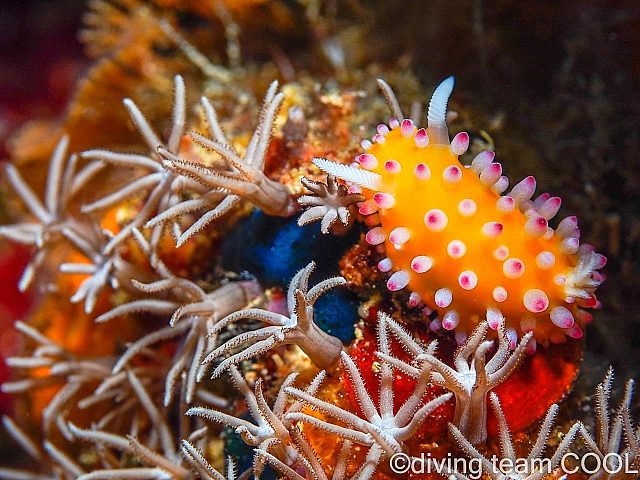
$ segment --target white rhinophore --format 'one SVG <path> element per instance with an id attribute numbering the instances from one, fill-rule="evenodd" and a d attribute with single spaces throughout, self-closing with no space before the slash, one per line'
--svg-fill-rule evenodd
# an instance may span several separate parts
<path id="1" fill-rule="evenodd" d="M 427 132 L 430 140 L 434 145 L 449 145 L 450 143 L 446 119 L 447 103 L 454 86 L 454 77 L 452 76 L 446 79 L 436 87 L 429 104 L 427 119 L 428 119 L 428 128 Z"/>

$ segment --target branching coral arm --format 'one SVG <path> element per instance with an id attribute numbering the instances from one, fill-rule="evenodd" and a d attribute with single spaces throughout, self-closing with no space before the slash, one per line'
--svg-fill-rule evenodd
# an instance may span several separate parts
<path id="1" fill-rule="evenodd" d="M 284 476 L 282 477 L 291 480 L 306 480 L 306 477 L 302 476 L 290 467 L 273 455 L 266 451 L 259 448 L 254 451 L 256 456 L 270 464 L 274 468 Z"/>
<path id="2" fill-rule="evenodd" d="M 192 236 L 201 230 L 210 223 L 228 212 L 236 205 L 240 202 L 240 197 L 236 195 L 229 195 L 213 209 L 206 213 L 199 219 L 181 235 L 176 243 L 177 248 L 181 246 Z"/>
<path id="3" fill-rule="evenodd" d="M 393 356 L 385 354 L 380 352 L 376 352 L 376 356 L 381 360 L 387 363 L 396 369 L 416 379 L 421 378 L 422 370 L 410 365 L 403 361 Z M 428 380 L 431 375 L 427 375 Z"/>
<path id="4" fill-rule="evenodd" d="M 2 417 L 2 422 L 5 429 L 10 435 L 22 448 L 33 460 L 41 462 L 43 459 L 40 450 L 33 440 L 21 429 L 18 426 L 12 419 L 4 415 Z"/>
<path id="5" fill-rule="evenodd" d="M 441 362 L 433 355 L 426 355 L 426 361 L 430 362 L 430 367 L 433 371 L 431 375 L 431 381 L 436 385 L 447 388 L 455 393 L 461 393 L 464 391 L 462 385 L 458 379 L 458 372 L 447 365 Z"/>
<path id="6" fill-rule="evenodd" d="M 226 478 L 211 466 L 204 456 L 201 450 L 188 441 L 183 439 L 181 442 L 181 451 L 184 457 L 189 464 L 200 476 L 203 480 L 234 480 L 235 476 L 235 466 L 230 456 L 228 458 L 228 466 L 227 478 Z"/>
<path id="7" fill-rule="evenodd" d="M 222 412 L 202 407 L 192 407 L 184 414 L 190 416 L 198 416 L 206 418 L 209 420 L 217 422 L 235 428 L 244 427 L 249 431 L 253 431 L 257 432 L 258 427 L 250 422 Z"/>
<path id="8" fill-rule="evenodd" d="M 175 462 L 172 458 L 168 458 L 169 456 L 167 452 L 163 455 L 153 451 L 141 443 L 134 437 L 128 434 L 127 437 L 134 453 L 145 462 L 151 465 L 153 465 L 171 474 L 173 478 L 180 479 L 187 479 L 189 476 L 189 471 Z M 171 455 L 171 457 L 175 457 L 175 455 Z"/>
<path id="9" fill-rule="evenodd" d="M 305 296 L 305 302 L 309 304 L 314 304 L 317 299 L 324 293 L 329 290 L 334 288 L 337 286 L 346 285 L 346 280 L 342 277 L 333 277 L 328 279 L 324 280 L 311 288 Z M 297 302 L 299 304 L 303 301 L 300 297 Z"/>
<path id="10" fill-rule="evenodd" d="M 277 114 L 284 99 L 284 95 L 281 93 L 276 94 L 279 82 L 275 81 L 271 83 L 264 100 L 260 116 L 260 121 L 256 133 L 250 142 L 247 150 L 248 163 L 262 172 L 264 169 L 267 150 L 271 140 L 274 121 Z"/>
<path id="11" fill-rule="evenodd" d="M 261 418 L 273 429 L 276 436 L 280 438 L 288 438 L 289 433 L 282 423 L 281 419 L 276 415 L 268 405 L 263 392 L 262 379 L 258 379 L 255 385 L 254 391 L 257 407 L 259 410 Z"/>
<path id="12" fill-rule="evenodd" d="M 180 277 L 170 276 L 170 277 L 150 283 L 143 283 L 134 279 L 131 283 L 139 290 L 146 293 L 156 293 L 175 288 L 185 292 L 189 296 L 194 299 L 204 299 L 207 295 L 204 290 L 194 283 L 189 280 Z"/>
<path id="13" fill-rule="evenodd" d="M 285 389 L 288 394 L 322 411 L 338 420 L 347 424 L 361 431 L 366 431 L 366 424 L 367 422 L 356 415 L 340 408 L 328 402 L 321 400 L 306 392 L 294 387 L 289 387 Z M 295 415 L 305 415 L 296 413 Z"/>
<path id="14" fill-rule="evenodd" d="M 81 157 L 88 160 L 95 160 L 104 162 L 118 166 L 128 168 L 143 167 L 155 172 L 162 172 L 162 167 L 160 163 L 146 156 L 134 154 L 113 152 L 114 151 L 96 149 L 82 152 Z"/>
<path id="15" fill-rule="evenodd" d="M 15 191 L 32 215 L 36 217 L 37 222 L 26 222 L 13 225 L 0 227 L 0 236 L 28 245 L 36 245 L 36 250 L 34 256 L 25 269 L 18 285 L 19 290 L 24 291 L 29 287 L 35 278 L 35 273 L 61 242 L 64 238 L 63 230 L 68 229 L 73 229 L 79 232 L 85 232 L 91 230 L 91 225 L 75 217 L 69 213 L 68 204 L 70 198 L 73 194 L 74 177 L 77 164 L 77 156 L 72 154 L 65 168 L 66 153 L 69 142 L 69 137 L 65 135 L 60 139 L 55 148 L 50 160 L 46 187 L 43 201 L 35 194 L 14 165 L 9 164 L 5 167 L 8 180 Z M 84 186 L 84 180 L 79 180 L 79 187 Z"/>
<path id="16" fill-rule="evenodd" d="M 37 224 L 18 224 L 14 225 L 6 225 L 0 226 L 0 235 L 12 241 L 27 245 L 32 245 L 36 244 L 38 235 L 41 230 L 41 226 Z"/>
<path id="17" fill-rule="evenodd" d="M 185 214 L 203 209 L 215 204 L 216 206 L 213 210 L 222 209 L 221 205 L 229 200 L 229 196 L 222 190 L 220 191 L 210 191 L 198 198 L 184 201 L 175 205 L 160 213 L 151 219 L 146 223 L 145 228 L 151 228 L 162 223 Z"/>
<path id="18" fill-rule="evenodd" d="M 40 200 L 22 178 L 16 167 L 13 164 L 9 163 L 5 165 L 5 171 L 10 182 L 14 189 L 18 194 L 28 209 L 42 224 L 49 224 L 53 219 L 52 215 L 45 209 Z"/>
<path id="19" fill-rule="evenodd" d="M 227 143 L 224 133 L 218 121 L 217 116 L 215 110 L 208 99 L 204 96 L 202 96 L 201 101 L 203 108 L 205 112 L 205 116 L 209 125 L 209 129 L 212 139 L 220 144 L 224 144 Z"/>
<path id="20" fill-rule="evenodd" d="M 283 327 L 287 326 L 291 324 L 290 318 L 283 315 L 256 308 L 249 308 L 235 312 L 228 315 L 215 324 L 210 334 L 218 334 L 226 327 L 243 319 L 249 319 L 258 320 L 273 325 Z"/>
<path id="21" fill-rule="evenodd" d="M 454 356 L 454 364 L 455 368 L 458 372 L 470 369 L 469 363 L 474 356 L 479 345 L 481 344 L 485 337 L 488 329 L 488 322 L 481 322 L 468 338 L 463 345 L 459 347 Z"/>
<path id="22" fill-rule="evenodd" d="M 516 455 L 514 449 L 512 440 L 506 418 L 500 404 L 498 396 L 493 392 L 490 393 L 490 399 L 497 419 L 500 437 L 500 442 L 503 458 L 510 459 L 515 465 L 516 459 Z M 547 436 L 539 436 L 536 444 L 531 451 L 528 460 L 539 457 L 541 454 L 547 439 Z M 555 406 L 554 415 L 545 417 L 545 425 L 549 419 L 552 425 L 553 421 L 553 417 L 557 411 L 557 405 L 553 404 L 549 411 L 550 413 Z M 538 448 L 538 443 L 542 444 L 540 448 Z M 544 424 L 542 428 L 544 429 Z"/>
<path id="23" fill-rule="evenodd" d="M 97 317 L 95 321 L 99 323 L 105 322 L 121 316 L 142 312 L 150 312 L 159 315 L 170 315 L 180 306 L 175 302 L 160 300 L 148 299 L 146 300 L 137 300 L 126 304 L 120 305 Z"/>
<path id="24" fill-rule="evenodd" d="M 190 328 L 189 324 L 185 323 L 174 327 L 168 326 L 154 332 L 143 337 L 129 346 L 126 351 L 118 360 L 113 369 L 113 373 L 119 373 L 135 355 L 141 352 L 144 348 L 157 342 L 170 339 L 180 335 Z"/>
<path id="25" fill-rule="evenodd" d="M 432 412 L 440 406 L 448 401 L 453 397 L 453 393 L 448 393 L 439 396 L 421 407 L 418 411 L 414 413 L 409 423 L 404 427 L 398 429 L 397 440 L 402 441 L 406 440 L 412 437 Z M 409 416 L 405 413 L 401 418 L 399 411 L 397 423 L 399 424 Z"/>
<path id="26" fill-rule="evenodd" d="M 609 440 L 610 419 L 609 418 L 609 400 L 611 393 L 611 387 L 613 379 L 613 370 L 610 366 L 603 382 L 596 387 L 595 397 L 596 399 L 596 425 L 598 433 L 598 444 L 602 451 L 607 451 Z"/>
<path id="27" fill-rule="evenodd" d="M 610 367 L 603 381 L 596 388 L 595 397 L 596 429 L 595 439 L 587 430 L 584 425 L 580 425 L 580 435 L 590 451 L 598 457 L 603 467 L 593 474 L 592 478 L 606 478 L 617 479 L 629 477 L 622 471 L 610 474 L 622 465 L 622 458 L 625 465 L 637 469 L 640 459 L 640 451 L 638 437 L 639 429 L 634 429 L 630 412 L 634 381 L 630 379 L 626 384 L 624 396 L 613 420 L 610 419 L 610 395 L 613 378 L 613 371 Z M 620 453 L 620 446 L 622 441 L 623 433 L 626 439 L 627 447 Z"/>
<path id="28" fill-rule="evenodd" d="M 132 182 L 119 190 L 96 201 L 90 204 L 84 205 L 81 209 L 83 213 L 90 213 L 101 210 L 106 210 L 127 200 L 127 199 L 148 191 L 156 187 L 158 182 L 162 180 L 163 172 L 147 175 Z"/>
<path id="29" fill-rule="evenodd" d="M 500 368 L 493 372 L 488 368 L 486 369 L 489 373 L 488 377 L 487 388 L 491 389 L 501 383 L 512 374 L 524 358 L 524 354 L 529 343 L 533 336 L 533 332 L 530 332 L 523 336 L 516 348 Z M 492 369 L 495 368 L 496 364 L 489 362 L 488 366 L 490 365 Z M 506 339 L 505 343 L 509 341 Z"/>
<path id="30" fill-rule="evenodd" d="M 176 451 L 174 441 L 167 424 L 164 418 L 152 400 L 142 384 L 132 369 L 126 371 L 128 380 L 131 386 L 154 425 L 158 432 L 160 441 L 165 455 L 173 455 Z"/>
<path id="31" fill-rule="evenodd" d="M 512 478 L 523 480 L 540 480 L 550 474 L 557 467 L 573 441 L 578 431 L 581 427 L 581 423 L 577 422 L 573 425 L 564 437 L 548 464 L 544 462 L 537 462 L 542 458 L 542 454 L 554 422 L 554 418 L 558 410 L 558 406 L 554 404 L 549 409 L 541 427 L 535 444 L 528 456 L 526 463 L 528 467 L 537 465 L 544 466 L 548 465 L 548 468 L 539 468 L 534 471 L 527 470 L 523 471 L 516 470 L 516 456 L 508 426 L 497 395 L 491 393 L 491 400 L 498 422 L 500 433 L 502 458 L 511 460 L 512 470 L 503 472 L 478 451 L 456 426 L 449 424 L 449 430 L 462 449 L 472 458 L 480 460 L 483 471 L 494 480 L 502 479 L 506 474 Z"/>
<path id="32" fill-rule="evenodd" d="M 306 389 L 306 393 L 313 396 L 317 394 L 321 384 L 326 377 L 326 372 L 323 370 L 316 375 L 313 380 Z M 303 401 L 297 400 L 288 408 L 287 413 L 293 413 L 301 411 L 304 408 L 305 404 Z M 290 383 L 284 382 L 281 388 L 281 390 L 284 399 L 286 393 L 286 389 L 289 388 Z M 284 412 L 283 408 L 281 411 Z"/>
<path id="33" fill-rule="evenodd" d="M 492 463 L 483 456 L 465 437 L 456 426 L 449 422 L 449 430 L 452 436 L 454 437 L 461 449 L 465 451 L 469 457 L 474 459 L 477 458 L 481 461 L 482 470 L 491 477 L 492 480 L 498 480 L 502 477 L 502 472 L 496 472 Z"/>
<path id="34" fill-rule="evenodd" d="M 365 459 L 365 461 L 361 467 L 352 478 L 351 480 L 368 480 L 372 477 L 380 462 L 384 453 L 382 447 L 375 443 L 369 450 Z"/>
<path id="35" fill-rule="evenodd" d="M 212 374 L 212 378 L 215 378 L 222 374 L 224 370 L 231 366 L 237 365 L 242 362 L 267 351 L 274 347 L 278 344 L 278 340 L 273 336 L 263 340 L 259 341 L 240 352 L 233 355 L 227 358 L 221 362 Z M 210 355 L 206 357 L 203 363 L 211 362 L 214 357 Z"/>
<path id="36" fill-rule="evenodd" d="M 217 349 L 210 353 L 207 359 L 215 359 L 227 352 L 248 343 L 261 341 L 272 337 L 276 338 L 281 336 L 282 329 L 279 327 L 265 327 L 255 331 L 244 332 L 235 336 L 223 345 L 217 348 Z"/>
<path id="37" fill-rule="evenodd" d="M 371 445 L 373 442 L 371 435 L 349 428 L 333 424 L 303 413 L 295 413 L 287 414 L 286 418 L 291 422 L 298 422 L 302 421 L 308 423 L 308 424 L 332 434 L 340 438 L 349 440 L 362 445 Z"/>
<path id="38" fill-rule="evenodd" d="M 168 480 L 173 477 L 168 472 L 156 467 L 137 467 L 133 468 L 129 468 L 97 470 L 77 477 L 77 480 L 149 480 Z"/>
<path id="39" fill-rule="evenodd" d="M 229 167 L 235 168 L 242 176 L 247 181 L 254 182 L 262 173 L 247 161 L 242 159 L 233 149 L 226 144 L 221 144 L 202 135 L 192 132 L 191 135 L 194 141 L 204 147 L 218 154 L 228 163 Z M 207 169 L 201 166 L 200 174 L 207 174 Z M 185 166 L 190 166 L 195 167 L 197 166 L 188 162 L 182 161 Z M 226 172 L 210 172 L 209 175 L 222 174 Z M 210 182 L 215 182 L 215 177 L 208 177 Z M 242 182 L 236 175 L 232 176 Z M 194 176 L 197 171 L 194 167 Z M 171 160 L 176 161 L 176 159 Z"/>
<path id="40" fill-rule="evenodd" d="M 146 200 L 144 205 L 133 220 L 119 231 L 104 248 L 103 253 L 109 254 L 132 233 L 133 229 L 142 227 L 158 207 L 163 197 L 170 189 L 170 183 L 169 178 L 163 178 L 160 183 L 156 186 Z"/>
<path id="41" fill-rule="evenodd" d="M 52 459 L 57 463 L 72 476 L 79 478 L 85 473 L 80 466 L 75 463 L 75 462 L 59 449 L 49 441 L 45 440 L 43 443 L 44 448 Z"/>

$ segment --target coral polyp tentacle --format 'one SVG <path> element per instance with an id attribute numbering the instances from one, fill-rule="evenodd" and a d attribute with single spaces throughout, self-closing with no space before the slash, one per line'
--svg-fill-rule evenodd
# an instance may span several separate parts
<path id="1" fill-rule="evenodd" d="M 365 199 L 359 210 L 362 215 L 378 215 L 366 237 L 368 244 L 384 248 L 387 257 L 378 264 L 380 270 L 389 274 L 387 288 L 392 291 L 408 288 L 419 302 L 438 311 L 442 326 L 464 335 L 486 317 L 492 327 L 503 315 L 509 327 L 522 334 L 532 330 L 538 343 L 563 341 L 565 335 L 581 337 L 580 307 L 597 306 L 593 293 L 603 278 L 596 270 L 604 265 L 606 258 L 579 244 L 580 234 L 575 216 L 562 220 L 555 231 L 548 224 L 560 208 L 561 199 L 544 193 L 532 200 L 536 187 L 536 180 L 532 175 L 515 184 L 508 194 L 501 196 L 509 184 L 501 165 L 494 162 L 495 152 L 482 152 L 475 157 L 469 167 L 464 167 L 458 159 L 469 147 L 469 135 L 461 131 L 450 142 L 446 122 L 446 106 L 454 84 L 452 76 L 436 88 L 429 106 L 427 129 L 420 129 L 410 120 L 394 121 L 387 127 L 380 126 L 374 141 L 357 159 L 360 169 L 314 158 L 314 163 L 324 171 L 362 187 Z M 391 108 L 397 110 L 397 103 L 387 100 Z M 390 96 L 387 84 L 384 96 Z"/>

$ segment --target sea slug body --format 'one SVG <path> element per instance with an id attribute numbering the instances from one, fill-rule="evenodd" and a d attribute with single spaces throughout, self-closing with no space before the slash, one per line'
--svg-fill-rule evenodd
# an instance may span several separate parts
<path id="1" fill-rule="evenodd" d="M 560 198 L 543 194 L 532 200 L 536 185 L 534 177 L 527 177 L 502 196 L 508 185 L 500 164 L 494 163 L 495 153 L 487 151 L 478 154 L 470 166 L 463 166 L 458 159 L 468 148 L 470 136 L 462 131 L 450 141 L 445 120 L 447 100 L 453 88 L 453 77 L 449 77 L 435 91 L 428 110 L 428 129 L 418 128 L 408 119 L 391 119 L 388 128 L 380 128 L 365 153 L 356 158 L 359 165 L 351 168 L 321 159 L 313 160 L 320 168 L 346 181 L 360 186 L 366 199 L 360 207 L 360 214 L 379 216 L 379 222 L 366 236 L 367 241 L 386 254 L 379 268 L 390 275 L 386 286 L 393 292 L 407 287 L 412 293 L 410 304 L 438 311 L 442 327 L 465 335 L 486 318 L 493 327 L 503 316 L 510 331 L 521 334 L 534 331 L 533 351 L 536 343 L 563 342 L 565 335 L 576 338 L 582 337 L 582 325 L 592 317 L 581 308 L 598 306 L 593 292 L 603 278 L 596 270 L 604 266 L 607 258 L 594 252 L 592 246 L 579 244 L 579 231 L 575 217 L 564 218 L 555 230 L 548 225 L 560 208 Z"/>

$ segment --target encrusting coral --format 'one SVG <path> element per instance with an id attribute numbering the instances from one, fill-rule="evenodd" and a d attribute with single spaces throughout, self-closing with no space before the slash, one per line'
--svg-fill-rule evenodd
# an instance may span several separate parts
<path id="1" fill-rule="evenodd" d="M 534 480 L 558 473 L 559 458 L 569 451 L 579 431 L 588 449 L 604 461 L 607 454 L 619 452 L 623 433 L 629 446 L 619 455 L 638 465 L 640 442 L 630 414 L 632 382 L 613 422 L 608 421 L 611 371 L 597 391 L 597 439 L 579 422 L 569 427 L 545 470 L 497 472 L 482 451 L 497 421 L 503 457 L 515 462 L 516 454 L 507 423 L 508 401 L 501 406 L 494 388 L 508 393 L 521 365 L 540 357 L 555 366 L 552 350 L 565 342 L 577 342 L 591 318 L 584 308 L 599 306 L 593 292 L 605 278 L 598 272 L 607 259 L 580 242 L 576 217 L 567 217 L 554 229 L 548 225 L 560 208 L 560 198 L 544 194 L 532 200 L 536 180 L 528 176 L 504 196 L 508 182 L 490 150 L 478 153 L 468 167 L 458 162 L 471 143 L 464 131 L 449 139 L 446 111 L 454 77 L 437 86 L 428 107 L 428 128 L 417 128 L 419 107 L 406 120 L 392 88 L 382 79 L 377 82 L 393 118 L 357 146 L 367 128 L 353 125 L 355 117 L 370 121 L 384 105 L 361 78 L 362 89 L 302 79 L 279 86 L 272 69 L 241 65 L 231 0 L 216 8 L 227 31 L 229 68 L 212 64 L 181 33 L 181 14 L 152 16 L 153 9 L 132 12 L 139 2 L 129 0 L 116 7 L 102 0 L 92 2 L 88 37 L 105 70 L 125 58 L 116 31 L 129 32 L 140 43 L 136 25 L 149 29 L 149 41 L 159 50 L 166 43 L 179 48 L 170 52 L 209 78 L 199 80 L 189 69 L 140 75 L 163 79 L 166 104 L 154 107 L 152 97 L 131 94 L 123 103 L 138 143 L 119 133 L 110 141 L 80 142 L 82 152 L 69 154 L 78 132 L 62 135 L 51 157 L 43 202 L 13 164 L 6 166 L 8 182 L 35 220 L 0 227 L 0 236 L 34 247 L 35 253 L 20 282 L 21 291 L 33 283 L 58 289 L 44 273 L 49 263 L 72 279 L 71 302 L 81 303 L 94 328 L 127 322 L 135 326 L 135 339 L 116 336 L 97 354 L 81 355 L 44 333 L 43 323 L 18 322 L 15 327 L 27 338 L 24 354 L 6 361 L 23 376 L 2 385 L 3 392 L 28 394 L 41 408 L 43 452 L 16 421 L 4 417 L 5 428 L 37 463 L 38 473 L 0 467 L 0 479 L 66 478 L 243 480 L 267 475 L 270 468 L 286 479 L 385 479 L 397 454 L 416 462 L 425 449 L 440 458 L 459 446 L 494 480 L 506 477 Z M 576 366 L 553 386 L 521 428 L 534 422 L 551 405 L 527 460 L 541 460 L 561 398 L 575 377 Z M 256 268 L 236 267 L 227 259 L 238 255 L 275 257 Z M 236 239 L 237 228 L 273 240 L 266 248 L 249 246 Z M 257 209 L 267 224 L 266 229 L 241 219 Z M 191 105 L 185 84 L 201 89 L 200 105 Z M 341 238 L 350 250 L 342 259 L 331 241 Z M 573 343 L 568 364 L 577 365 L 581 347 Z M 274 55 L 281 69 L 294 68 L 277 50 Z M 170 122 L 167 118 L 171 81 L 174 88 Z M 360 284 L 344 272 L 360 268 Z M 447 469 L 447 475 L 464 480 L 465 473 Z M 290 229 L 307 233 L 291 241 Z M 264 93 L 255 127 L 251 121 Z M 495 418 L 487 410 L 487 396 L 494 406 Z M 219 472 L 227 456 L 226 478 Z M 111 15 L 102 30 L 101 15 Z"/>

